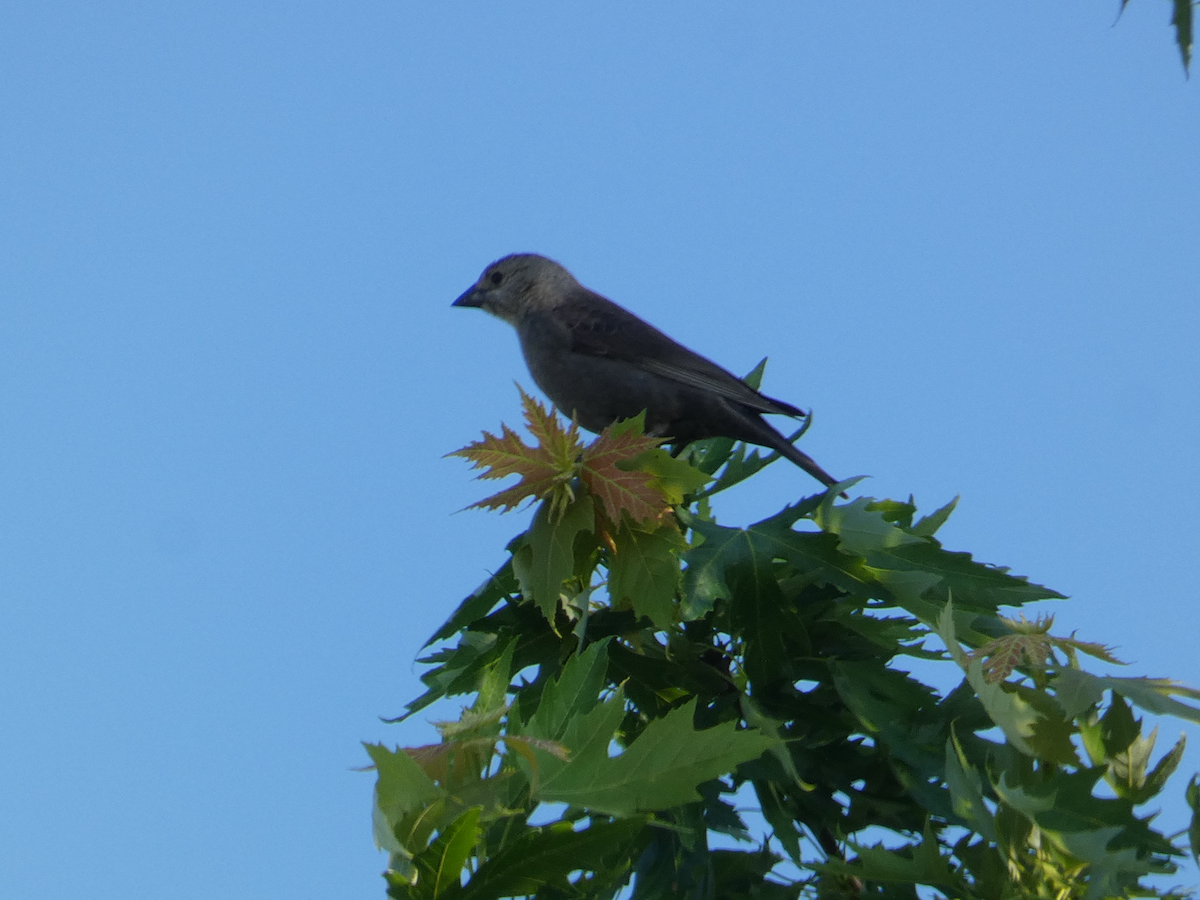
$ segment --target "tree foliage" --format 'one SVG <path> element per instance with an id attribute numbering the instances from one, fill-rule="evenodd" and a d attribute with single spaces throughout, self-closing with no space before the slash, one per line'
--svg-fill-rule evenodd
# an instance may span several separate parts
<path id="1" fill-rule="evenodd" d="M 1200 693 L 1167 680 L 1094 674 L 1083 660 L 1117 661 L 1103 645 L 1051 634 L 1053 620 L 1002 612 L 1061 594 L 944 546 L 934 536 L 955 504 L 920 518 L 912 501 L 836 500 L 845 483 L 743 528 L 717 522 L 710 499 L 775 459 L 720 438 L 694 444 L 677 460 L 642 434 L 639 421 L 619 423 L 585 447 L 576 431 L 522 395 L 533 446 L 507 428 L 458 452 L 494 477 L 518 473 L 522 481 L 477 505 L 508 509 L 530 498 L 538 503 L 531 526 L 510 543 L 507 558 L 431 638 L 422 695 L 407 705 L 407 717 L 448 696 L 473 698 L 456 720 L 438 724 L 441 741 L 424 747 L 367 746 L 376 772 L 376 841 L 390 853 L 386 890 L 394 898 L 757 898 L 839 897 L 1076 898 L 1175 896 L 1152 887 L 1200 850 L 1200 785 L 1194 777 L 1183 791 L 1194 816 L 1187 834 L 1164 835 L 1150 810 L 1183 756 L 1183 739 L 1156 755 L 1157 729 L 1147 730 L 1135 709 L 1200 721 Z M 938 666 L 960 673 L 958 686 L 943 694 L 914 675 Z"/>
<path id="2" fill-rule="evenodd" d="M 1170 0 L 1172 11 L 1170 23 L 1174 30 L 1176 43 L 1179 49 L 1185 73 L 1190 73 L 1190 64 L 1194 33 L 1194 25 L 1196 0 Z M 1123 13 L 1130 0 L 1121 0 L 1120 12 Z"/>

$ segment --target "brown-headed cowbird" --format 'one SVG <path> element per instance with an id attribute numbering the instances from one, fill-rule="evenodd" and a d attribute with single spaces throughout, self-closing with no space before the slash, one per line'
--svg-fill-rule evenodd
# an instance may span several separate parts
<path id="1" fill-rule="evenodd" d="M 827 486 L 837 481 L 762 418 L 763 413 L 801 417 L 807 414 L 792 405 L 757 392 L 727 370 L 683 346 L 628 311 L 582 285 L 562 265 L 536 254 L 513 254 L 489 265 L 474 285 L 454 301 L 453 306 L 480 308 L 515 326 L 528 368 L 538 386 L 557 406 L 589 431 L 598 432 L 615 421 L 646 412 L 645 432 L 673 440 L 678 448 L 701 438 L 724 437 L 768 447 L 780 453 Z"/>

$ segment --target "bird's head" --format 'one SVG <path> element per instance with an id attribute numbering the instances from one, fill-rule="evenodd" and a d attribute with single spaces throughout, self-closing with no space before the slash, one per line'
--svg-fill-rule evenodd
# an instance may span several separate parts
<path id="1" fill-rule="evenodd" d="M 555 289 L 568 288 L 575 280 L 566 269 L 552 260 L 536 254 L 513 254 L 496 261 L 487 267 L 474 285 L 455 300 L 452 306 L 480 308 L 515 326 L 522 311 L 544 302 L 550 302 L 559 293 Z"/>

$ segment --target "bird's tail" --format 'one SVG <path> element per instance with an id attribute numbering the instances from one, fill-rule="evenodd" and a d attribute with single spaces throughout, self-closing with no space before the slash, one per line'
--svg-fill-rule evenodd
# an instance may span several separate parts
<path id="1" fill-rule="evenodd" d="M 782 455 L 826 486 L 831 487 L 839 481 L 828 473 L 808 455 L 791 444 L 786 439 L 782 439 L 776 444 L 772 445 L 772 449 L 776 450 Z M 843 492 L 841 496 L 848 499 L 847 493 Z"/>
<path id="2" fill-rule="evenodd" d="M 808 455 L 796 447 L 782 434 L 760 417 L 755 416 L 752 420 L 748 417 L 742 420 L 742 427 L 749 427 L 753 433 L 752 437 L 747 431 L 739 436 L 743 438 L 770 448 L 789 460 L 826 486 L 831 487 L 837 484 L 838 480 L 828 473 Z M 844 491 L 840 496 L 849 498 Z"/>

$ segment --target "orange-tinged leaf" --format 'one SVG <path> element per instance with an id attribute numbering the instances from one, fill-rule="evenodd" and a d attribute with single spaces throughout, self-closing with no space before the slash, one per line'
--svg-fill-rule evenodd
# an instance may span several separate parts
<path id="1" fill-rule="evenodd" d="M 1050 645 L 1052 641 L 1042 634 L 1014 634 L 995 639 L 971 654 L 984 660 L 982 668 L 987 682 L 996 683 L 1003 681 L 1019 666 L 1026 664 L 1037 667 L 1044 667 L 1052 660 Z"/>
<path id="2" fill-rule="evenodd" d="M 569 483 L 575 476 L 576 460 L 582 447 L 575 423 L 564 430 L 552 408 L 548 410 L 518 387 L 528 428 L 538 442 L 535 446 L 527 445 L 515 431 L 503 423 L 500 437 L 484 431 L 483 439 L 446 455 L 466 458 L 477 468 L 487 469 L 477 477 L 493 480 L 517 473 L 522 478 L 519 483 L 467 507 L 510 510 L 528 498 L 542 499 L 561 486 L 570 494 Z"/>
<path id="3" fill-rule="evenodd" d="M 484 479 L 494 479 L 516 474 L 522 476 L 519 483 L 485 499 L 472 504 L 466 508 L 511 509 L 527 498 L 539 499 L 551 490 L 559 480 L 559 473 L 541 448 L 527 446 L 517 433 L 502 424 L 502 437 L 484 431 L 483 439 L 449 454 L 469 459 L 474 468 L 487 469 L 477 477 Z"/>
<path id="4" fill-rule="evenodd" d="M 573 466 L 582 448 L 578 426 L 574 421 L 566 430 L 562 426 L 553 406 L 549 410 L 529 395 L 518 385 L 527 426 L 533 437 L 537 439 L 539 447 L 557 469 L 562 470 Z"/>
<path id="5" fill-rule="evenodd" d="M 495 740 L 490 738 L 477 738 L 464 741 L 454 741 L 416 747 L 402 748 L 422 769 L 430 779 L 444 787 L 459 785 L 479 779 L 495 750 Z"/>
<path id="6" fill-rule="evenodd" d="M 655 477 L 648 472 L 626 468 L 620 465 L 661 443 L 661 439 L 648 436 L 622 422 L 608 428 L 583 452 L 581 476 L 591 494 L 600 501 L 609 520 L 615 524 L 620 524 L 622 512 L 627 512 L 634 523 L 657 519 L 669 508 L 662 491 L 655 485 Z"/>

